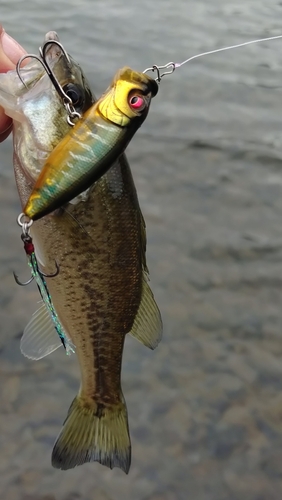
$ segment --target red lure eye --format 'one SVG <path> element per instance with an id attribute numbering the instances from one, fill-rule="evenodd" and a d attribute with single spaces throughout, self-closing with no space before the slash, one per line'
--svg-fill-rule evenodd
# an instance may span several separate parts
<path id="1" fill-rule="evenodd" d="M 130 98 L 129 103 L 131 107 L 132 108 L 138 110 L 142 110 L 145 106 L 145 102 L 143 98 L 139 95 L 135 95 Z"/>

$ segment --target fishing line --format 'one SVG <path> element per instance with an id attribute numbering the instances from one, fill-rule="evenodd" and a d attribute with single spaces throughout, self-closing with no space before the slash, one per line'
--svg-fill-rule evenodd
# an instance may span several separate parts
<path id="1" fill-rule="evenodd" d="M 208 51 L 192 56 L 180 63 L 170 62 L 164 65 L 160 66 L 154 65 L 151 67 L 144 70 L 143 73 L 146 73 L 150 71 L 157 71 L 157 77 L 155 81 L 160 82 L 162 78 L 166 75 L 171 74 L 177 69 L 190 62 L 190 61 L 203 56 L 221 52 L 242 47 L 248 45 L 282 38 L 282 35 L 275 36 L 253 40 L 225 47 Z M 161 72 L 162 68 L 168 70 L 162 73 Z"/>
<path id="2" fill-rule="evenodd" d="M 22 229 L 22 233 L 21 238 L 24 244 L 24 248 L 30 269 L 31 275 L 30 279 L 25 283 L 20 281 L 14 272 L 14 276 L 17 283 L 22 286 L 28 285 L 31 281 L 35 280 L 41 296 L 54 327 L 57 332 L 62 343 L 66 350 L 67 354 L 74 352 L 74 347 L 63 328 L 56 311 L 48 288 L 46 278 L 55 278 L 59 273 L 59 267 L 56 262 L 56 271 L 52 274 L 46 274 L 40 269 L 36 255 L 32 238 L 30 234 L 30 228 L 34 221 L 23 213 L 18 216 L 18 223 Z M 156 81 L 143 76 L 143 80 L 148 80 L 145 87 L 147 94 L 147 99 L 150 99 L 156 95 L 158 90 L 158 85 L 163 77 L 168 74 L 172 74 L 176 69 L 181 67 L 191 61 L 200 57 L 238 48 L 252 44 L 280 39 L 282 35 L 278 35 L 241 43 L 200 53 L 190 57 L 180 63 L 170 62 L 162 66 L 155 65 L 143 71 L 144 74 L 150 71 L 157 73 Z M 68 64 L 70 63 L 68 56 L 62 45 L 57 40 L 48 40 L 40 50 L 40 57 L 31 54 L 25 55 L 19 60 L 16 69 L 18 75 L 22 82 L 24 83 L 20 73 L 21 64 L 25 58 L 34 58 L 40 62 L 51 80 L 54 87 L 60 96 L 68 114 L 67 120 L 70 125 L 74 125 L 72 119 L 81 117 L 75 109 L 71 96 L 66 93 L 48 64 L 47 56 L 47 49 L 50 44 L 58 45 L 62 52 Z M 144 95 L 135 92 L 136 95 L 128 94 L 126 98 L 127 107 L 131 105 L 131 111 L 138 109 L 141 105 L 140 113 L 144 112 L 146 102 Z M 41 212 L 36 209 L 29 212 L 25 207 L 25 212 L 33 214 L 39 219 L 59 206 L 48 199 L 46 205 L 43 204 Z M 44 190 L 48 185 L 48 194 L 49 198 L 54 196 L 54 188 L 50 189 L 50 185 L 53 186 L 54 178 L 50 184 L 50 179 L 47 175 L 47 180 L 43 186 Z M 79 222 L 76 217 L 67 210 L 65 210 L 66 214 L 92 239 L 88 232 Z M 99 173 L 98 177 L 94 179 L 94 169 L 93 172 L 92 183 L 100 178 L 111 165 L 105 163 L 102 173 Z M 64 189 L 59 194 L 58 200 L 65 203 L 65 194 Z M 128 70 L 125 68 L 118 73 L 120 81 L 123 81 L 121 75 L 125 78 L 125 74 Z M 34 191 L 31 195 L 32 203 L 40 197 Z M 137 82 L 143 81 L 139 72 Z M 67 169 L 62 171 L 65 176 L 69 175 Z M 69 165 L 67 160 L 65 166 L 73 168 L 73 164 Z M 45 195 L 40 195 L 45 204 Z M 129 133 L 128 140 L 132 138 L 133 134 Z M 117 156 L 124 152 L 121 148 Z M 147 113 L 143 115 L 142 122 L 146 117 Z M 78 126 L 80 131 L 82 126 L 80 122 Z M 90 168 L 93 168 L 91 156 Z M 138 114 L 139 121 L 143 114 Z M 83 181 L 80 187 L 85 188 Z M 91 134 L 92 137 L 96 138 L 96 134 Z M 137 99 L 137 101 L 131 101 L 132 98 Z M 95 119 L 92 126 L 95 127 Z M 132 129 L 135 133 L 137 129 Z M 140 121 L 139 126 L 143 123 Z M 118 144 L 116 141 L 115 148 Z M 76 158 L 80 158 L 79 154 Z M 103 158 L 107 158 L 105 154 Z M 79 180 L 79 176 L 75 178 Z M 67 201 L 71 201 L 70 197 Z M 93 150 L 92 154 L 95 155 Z"/>

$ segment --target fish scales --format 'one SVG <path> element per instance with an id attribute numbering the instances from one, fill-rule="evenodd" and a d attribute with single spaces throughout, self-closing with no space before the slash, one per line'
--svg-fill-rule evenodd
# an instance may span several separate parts
<path id="1" fill-rule="evenodd" d="M 126 412 L 121 391 L 120 378 L 122 356 L 125 334 L 130 332 L 140 304 L 142 275 L 146 265 L 144 260 L 142 236 L 142 218 L 130 170 L 126 160 L 121 161 L 115 165 L 96 183 L 86 202 L 68 206 L 67 210 L 56 216 L 47 216 L 33 225 L 33 239 L 47 270 L 53 263 L 55 247 L 57 260 L 60 264 L 60 274 L 58 278 L 46 279 L 59 318 L 70 339 L 76 347 L 81 373 L 81 385 L 79 396 L 92 414 L 101 419 L 107 410 Z M 126 446 L 126 454 L 130 455 L 130 441 L 127 433 Z M 26 186 L 26 199 L 31 188 Z M 55 465 L 61 466 L 60 461 L 56 458 Z M 24 178 L 17 181 L 23 186 Z M 128 470 L 127 460 L 124 470 Z M 110 467 L 116 465 L 112 460 Z M 16 169 L 16 176 L 20 175 Z"/>
<path id="2" fill-rule="evenodd" d="M 75 205 L 67 210 L 79 221 L 83 219 L 83 229 L 66 213 L 51 221 L 51 225 L 47 233 L 45 221 L 39 237 L 45 252 L 52 256 L 52 245 L 56 246 L 56 257 L 60 262 L 60 270 L 61 280 L 49 279 L 48 285 L 53 301 L 61 304 L 56 313 L 64 319 L 64 310 L 69 309 L 68 320 L 64 323 L 72 342 L 76 345 L 78 358 L 81 353 L 83 358 L 82 371 L 82 392 L 85 397 L 94 397 L 98 395 L 102 404 L 104 396 L 107 402 L 115 401 L 120 389 L 120 368 L 124 337 L 131 329 L 140 301 L 142 273 L 142 265 L 139 253 L 141 236 L 140 231 L 140 215 L 136 206 L 136 197 L 129 192 L 133 187 L 127 166 L 124 162 L 122 171 L 118 164 L 112 168 L 126 186 L 121 195 L 116 197 L 112 186 L 110 192 L 107 181 L 112 172 L 97 182 L 89 198 L 84 205 Z M 35 231 L 35 242 L 38 237 Z M 65 240 L 69 245 L 66 249 Z M 63 231 L 59 227 L 64 226 Z"/>

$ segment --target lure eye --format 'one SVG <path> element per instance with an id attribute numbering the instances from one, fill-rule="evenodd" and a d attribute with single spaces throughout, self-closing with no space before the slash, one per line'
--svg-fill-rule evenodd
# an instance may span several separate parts
<path id="1" fill-rule="evenodd" d="M 72 104 L 76 107 L 82 106 L 83 102 L 83 93 L 81 87 L 77 85 L 71 83 L 64 85 L 63 89 L 67 96 L 72 100 Z"/>
<path id="2" fill-rule="evenodd" d="M 145 107 L 146 103 L 143 97 L 139 95 L 134 95 L 130 97 L 129 102 L 131 108 L 135 110 L 142 111 Z"/>

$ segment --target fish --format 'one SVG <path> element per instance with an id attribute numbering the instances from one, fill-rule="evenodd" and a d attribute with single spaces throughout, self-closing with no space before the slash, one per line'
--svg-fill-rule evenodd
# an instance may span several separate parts
<path id="1" fill-rule="evenodd" d="M 158 83 L 147 75 L 126 67 L 117 71 L 115 76 L 107 91 L 84 114 L 53 150 L 44 166 L 36 182 L 33 190 L 23 211 L 30 219 L 36 220 L 50 213 L 80 194 L 103 175 L 113 162 L 125 149 L 135 133 L 144 121 L 148 113 L 152 97 L 158 93 Z"/>
<path id="2" fill-rule="evenodd" d="M 53 267 L 55 258 L 60 271 L 57 277 L 45 278 L 52 302 L 61 325 L 76 348 L 81 377 L 80 388 L 69 409 L 65 422 L 55 442 L 52 454 L 52 466 L 62 470 L 71 469 L 84 463 L 97 461 L 110 468 L 118 467 L 128 474 L 131 460 L 131 446 L 126 405 L 121 386 L 121 367 L 125 337 L 128 333 L 149 348 L 155 349 L 162 338 L 162 324 L 161 315 L 148 282 L 149 276 L 146 261 L 146 230 L 130 168 L 126 158 L 123 153 L 105 174 L 83 193 L 54 212 L 33 223 L 30 229 L 38 262 L 45 273 Z M 40 73 L 41 68 L 22 68 L 22 77 L 27 82 L 29 72 L 31 81 L 25 89 L 13 73 L 7 76 L 13 82 L 11 95 L 4 90 L 10 86 L 4 86 L 0 79 L 0 103 L 14 119 L 14 171 L 22 207 L 26 204 L 48 156 L 70 129 L 66 119 L 66 111 L 47 75 Z M 46 309 L 41 306 L 31 319 L 24 332 L 21 344 L 23 354 L 37 360 L 62 345 Z M 68 77 L 72 84 L 81 86 L 83 98 L 83 111 L 92 104 L 92 96 L 79 68 L 74 65 Z M 47 54 L 50 59 L 53 53 L 53 69 L 62 86 L 69 84 L 64 73 L 65 59 L 60 57 L 58 47 L 50 47 Z"/>

